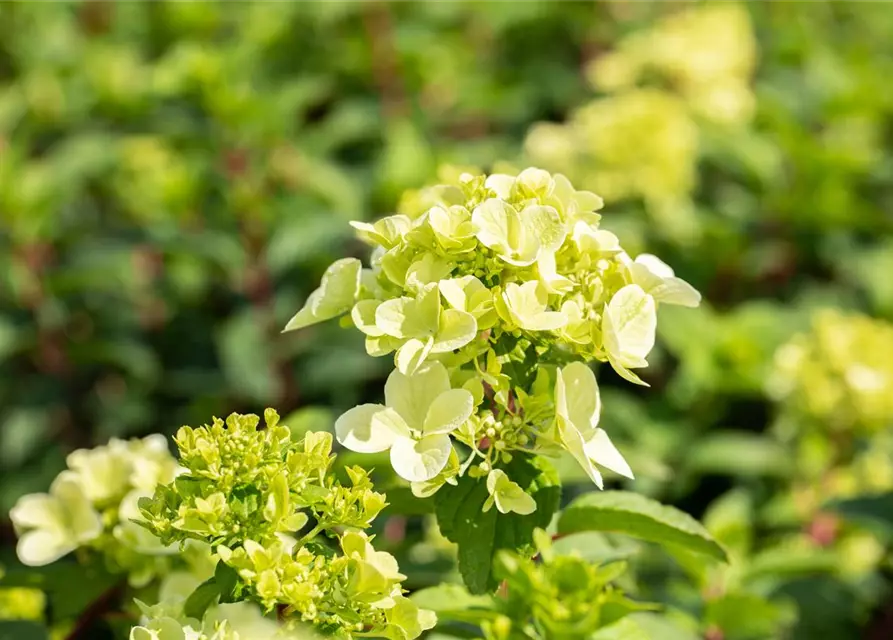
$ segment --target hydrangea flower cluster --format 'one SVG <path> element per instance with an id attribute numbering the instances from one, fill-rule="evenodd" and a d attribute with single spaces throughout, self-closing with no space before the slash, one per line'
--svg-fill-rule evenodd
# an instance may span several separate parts
<path id="1" fill-rule="evenodd" d="M 188 616 L 185 608 L 189 597 L 202 583 L 195 573 L 175 572 L 165 578 L 160 585 L 158 603 L 149 607 L 138 599 L 137 603 L 142 614 L 140 624 L 131 629 L 129 639 L 134 640 L 307 640 L 314 637 L 309 630 L 288 630 L 276 621 L 265 616 L 255 604 L 246 601 L 220 604 L 209 607 L 199 619 Z"/>
<path id="2" fill-rule="evenodd" d="M 735 3 L 705 4 L 675 12 L 646 30 L 635 31 L 620 41 L 614 50 L 598 55 L 586 68 L 587 79 L 602 95 L 572 112 L 566 123 L 540 122 L 532 127 L 524 143 L 528 159 L 550 170 L 563 172 L 579 184 L 595 190 L 609 200 L 641 199 L 662 234 L 682 244 L 690 242 L 702 232 L 691 197 L 697 183 L 697 164 L 702 144 L 702 128 L 721 127 L 723 132 L 750 120 L 756 103 L 750 85 L 756 58 L 754 36 L 747 9 Z"/>
<path id="3" fill-rule="evenodd" d="M 243 598 L 259 603 L 267 613 L 277 611 L 285 634 L 293 632 L 302 623 L 310 623 L 322 632 L 348 639 L 355 634 L 410 640 L 435 624 L 433 613 L 418 609 L 403 593 L 397 562 L 391 555 L 375 550 L 364 530 L 386 505 L 385 496 L 374 491 L 366 471 L 358 467 L 346 467 L 349 485 L 340 484 L 331 470 L 333 437 L 328 433 L 308 432 L 301 442 L 293 442 L 289 428 L 279 423 L 279 415 L 269 408 L 265 413 L 266 426 L 258 430 L 258 416 L 233 414 L 224 422 L 216 418 L 211 426 L 181 428 L 175 438 L 185 471 L 172 482 L 158 487 L 153 497 L 140 500 L 145 526 L 165 543 L 199 540 L 211 545 L 221 563 L 208 585 L 218 589 L 221 602 Z M 196 619 L 184 619 L 184 612 L 154 616 L 156 625 L 202 628 Z M 225 628 L 209 630 L 205 622 L 202 638 L 263 637 L 234 635 Z M 225 589 L 219 574 L 222 570 L 231 584 Z"/>
<path id="4" fill-rule="evenodd" d="M 114 438 L 105 446 L 74 451 L 67 458 L 67 469 L 56 478 L 47 494 L 31 494 L 21 497 L 9 514 L 19 537 L 17 552 L 19 559 L 28 566 L 46 565 L 78 549 L 88 555 L 93 552 L 100 553 L 111 571 L 128 573 L 131 584 L 138 586 L 146 584 L 155 576 L 166 572 L 176 550 L 165 546 L 154 536 L 132 521 L 140 517 L 137 505 L 139 498 L 152 494 L 157 484 L 171 482 L 178 472 L 178 465 L 169 452 L 165 438 L 160 435 L 126 441 Z"/>
<path id="5" fill-rule="evenodd" d="M 890 427 L 893 421 L 893 364 L 888 356 L 893 350 L 893 324 L 864 316 L 827 310 L 815 316 L 811 332 L 796 336 L 776 352 L 774 372 L 769 381 L 768 392 L 779 401 L 785 402 L 790 409 L 837 430 L 852 430 L 865 433 L 879 432 Z"/>
<path id="6" fill-rule="evenodd" d="M 386 382 L 384 403 L 359 405 L 340 416 L 335 425 L 337 439 L 350 450 L 367 453 L 389 451 L 394 470 L 411 484 L 416 495 L 428 496 L 466 472 L 476 477 L 487 476 L 493 505 L 502 512 L 530 513 L 536 506 L 499 467 L 511 461 L 512 452 L 556 453 L 565 450 L 575 457 L 599 487 L 603 484 L 596 463 L 630 477 L 632 472 L 599 424 L 599 390 L 588 362 L 608 362 L 620 376 L 636 384 L 646 384 L 632 371 L 644 367 L 654 344 L 658 304 L 698 305 L 701 295 L 655 256 L 645 255 L 632 259 L 624 252 L 616 235 L 600 227 L 602 199 L 594 193 L 576 190 L 564 176 L 530 167 L 516 176 L 460 174 L 455 181 L 421 190 L 403 212 L 372 223 L 352 222 L 361 239 L 373 247 L 370 269 L 352 257 L 336 261 L 285 330 L 293 330 L 343 315 L 366 336 L 366 349 L 371 356 L 394 355 L 395 369 Z M 454 443 L 461 443 L 466 456 L 461 462 Z"/>
<path id="7" fill-rule="evenodd" d="M 614 51 L 596 58 L 587 70 L 593 84 L 602 90 L 615 91 L 632 87 L 648 74 L 655 74 L 667 79 L 699 116 L 726 123 L 745 122 L 752 116 L 756 100 L 749 86 L 756 62 L 756 43 L 747 10 L 743 5 L 732 3 L 703 5 L 672 14 L 651 28 L 633 33 L 621 41 Z"/>
<path id="8" fill-rule="evenodd" d="M 175 611 L 169 611 L 170 615 L 152 617 L 152 608 L 145 608 L 146 618 L 142 624 L 131 629 L 129 640 L 306 640 L 314 636 L 285 629 L 275 621 L 264 616 L 259 609 L 247 602 L 238 602 L 218 605 L 208 611 L 201 620 L 185 617 Z"/>
<path id="9" fill-rule="evenodd" d="M 525 150 L 532 160 L 554 170 L 562 171 L 580 183 L 590 186 L 611 201 L 640 197 L 654 207 L 668 201 L 674 203 L 672 213 L 675 225 L 679 224 L 679 201 L 687 197 L 695 187 L 697 175 L 696 166 L 698 154 L 698 127 L 683 99 L 673 93 L 653 88 L 637 88 L 589 102 L 573 112 L 567 123 L 542 122 L 532 127 L 525 142 Z"/>

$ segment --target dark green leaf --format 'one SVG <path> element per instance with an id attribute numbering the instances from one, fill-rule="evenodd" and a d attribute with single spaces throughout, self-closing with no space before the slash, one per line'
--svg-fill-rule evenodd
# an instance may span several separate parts
<path id="1" fill-rule="evenodd" d="M 543 458 L 518 455 L 505 468 L 506 473 L 537 501 L 537 509 L 532 515 L 500 514 L 495 508 L 483 514 L 482 507 L 488 496 L 485 480 L 462 477 L 457 486 L 445 485 L 435 496 L 435 511 L 441 532 L 446 538 L 458 545 L 459 569 L 471 594 L 482 594 L 497 587 L 492 572 L 492 561 L 497 550 L 506 549 L 530 552 L 533 529 L 547 527 L 560 501 L 560 484 L 554 469 Z"/>
<path id="2" fill-rule="evenodd" d="M 838 513 L 846 519 L 856 523 L 861 523 L 871 527 L 881 528 L 889 532 L 893 532 L 893 491 L 881 494 L 860 496 L 855 498 L 844 500 L 836 500 L 826 504 L 824 508 Z"/>
<path id="3" fill-rule="evenodd" d="M 0 640 L 47 640 L 49 636 L 47 629 L 40 623 L 28 621 L 8 620 L 0 620 Z"/>
<path id="4" fill-rule="evenodd" d="M 385 490 L 388 504 L 387 513 L 398 515 L 422 515 L 434 512 L 434 501 L 429 499 L 424 499 L 418 498 L 412 494 L 411 490 L 405 487 L 394 487 Z"/>
<path id="5" fill-rule="evenodd" d="M 86 567 L 74 562 L 61 561 L 42 567 L 10 566 L 0 580 L 0 587 L 28 587 L 40 589 L 47 595 L 50 616 L 54 620 L 70 619 L 76 617 L 93 602 L 114 588 L 121 580 L 121 576 L 109 573 L 95 564 Z"/>
<path id="6" fill-rule="evenodd" d="M 207 580 L 197 587 L 187 599 L 184 605 L 184 616 L 201 620 L 206 610 L 217 600 L 220 593 L 219 585 L 218 585 L 214 576 Z"/>
<path id="7" fill-rule="evenodd" d="M 225 563 L 221 560 L 216 564 L 214 577 L 220 596 L 220 603 L 227 603 L 235 602 L 237 598 L 237 590 L 240 583 L 239 575 L 236 570 Z"/>
<path id="8" fill-rule="evenodd" d="M 260 491 L 255 485 L 245 485 L 234 489 L 229 499 L 229 505 L 232 511 L 241 519 L 246 520 L 250 518 L 257 512 L 260 507 Z"/>

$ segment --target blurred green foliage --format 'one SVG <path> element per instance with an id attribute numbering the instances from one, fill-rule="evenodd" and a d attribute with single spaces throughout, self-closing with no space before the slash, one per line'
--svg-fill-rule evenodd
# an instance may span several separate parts
<path id="1" fill-rule="evenodd" d="M 680 629 L 651 631 L 661 638 L 833 640 L 892 636 L 890 501 L 864 499 L 893 490 L 889 374 L 880 377 L 882 403 L 843 405 L 847 421 L 802 406 L 832 397 L 848 399 L 846 366 L 890 367 L 890 339 L 863 335 L 868 315 L 889 335 L 893 311 L 893 96 L 893 12 L 883 3 L 723 3 L 717 23 L 673 18 L 693 5 L 679 2 L 344 2 L 0 3 L 0 477 L 0 514 L 24 493 L 45 490 L 71 450 L 119 437 L 165 432 L 212 416 L 276 405 L 297 432 L 331 427 L 333 416 L 362 401 L 377 401 L 388 363 L 365 356 L 361 337 L 332 323 L 283 337 L 278 333 L 336 256 L 365 257 L 346 222 L 392 212 L 404 190 L 421 186 L 447 164 L 497 169 L 504 163 L 567 172 L 579 189 L 607 189 L 603 224 L 635 251 L 654 250 L 706 296 L 699 310 L 662 309 L 660 344 L 644 377 L 652 389 L 631 390 L 603 368 L 604 421 L 620 439 L 638 478 L 628 488 L 677 505 L 700 518 L 734 558 L 721 569 L 680 554 L 671 562 L 638 543 L 622 545 L 604 533 L 574 534 L 557 542 L 606 562 L 631 556 L 628 591 L 669 606 Z M 413 501 L 394 491 L 392 516 L 380 533 L 416 588 L 456 576 L 449 547 Z M 827 306 L 848 310 L 849 325 L 828 331 L 812 320 Z M 20 617 L 6 603 L 43 607 L 27 594 L 6 591 L 0 617 Z M 778 360 L 785 346 L 811 352 L 808 370 Z M 733 76 L 730 93 L 707 96 L 702 88 Z M 716 117 L 729 94 L 739 101 L 732 117 Z M 13 532 L 4 528 L 2 565 L 12 553 Z M 566 485 L 579 480 L 568 465 L 559 465 Z M 852 351 L 833 350 L 840 330 Z M 779 393 L 779 369 L 791 392 Z"/>

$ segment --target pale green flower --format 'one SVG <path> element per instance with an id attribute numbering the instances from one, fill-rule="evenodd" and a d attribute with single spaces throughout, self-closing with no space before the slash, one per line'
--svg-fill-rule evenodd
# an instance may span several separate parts
<path id="1" fill-rule="evenodd" d="M 594 225 L 583 221 L 578 221 L 574 226 L 572 234 L 573 240 L 579 252 L 593 254 L 598 256 L 619 254 L 622 250 L 617 236 L 609 231 L 601 229 Z"/>
<path id="2" fill-rule="evenodd" d="M 85 495 L 94 503 L 106 503 L 128 490 L 132 468 L 131 457 L 125 442 L 114 438 L 108 445 L 90 449 L 79 449 L 69 454 L 66 460 L 68 466 L 76 475 Z"/>
<path id="3" fill-rule="evenodd" d="M 371 603 L 372 607 L 386 609 L 394 606 L 393 592 L 395 587 L 407 577 L 400 573 L 397 561 L 391 554 L 375 550 L 366 534 L 362 532 L 350 532 L 341 537 L 341 546 L 346 557 L 350 559 L 352 565 L 349 570 L 348 591 L 352 597 Z"/>
<path id="4" fill-rule="evenodd" d="M 471 275 L 467 275 L 459 278 L 441 280 L 438 286 L 444 299 L 455 309 L 469 313 L 474 317 L 479 331 L 487 329 L 494 325 L 498 320 L 491 291 L 477 278 Z"/>
<path id="5" fill-rule="evenodd" d="M 10 511 L 10 517 L 19 535 L 17 554 L 22 563 L 29 566 L 42 566 L 55 561 L 84 544 L 96 539 L 103 531 L 102 519 L 83 490 L 76 475 L 70 471 L 64 471 L 54 481 L 48 494 L 31 494 L 23 496 Z"/>
<path id="6" fill-rule="evenodd" d="M 412 227 L 412 220 L 406 215 L 393 215 L 381 219 L 372 224 L 364 222 L 351 221 L 350 225 L 356 229 L 360 238 L 369 244 L 376 245 L 389 249 L 397 245 Z"/>
<path id="7" fill-rule="evenodd" d="M 562 295 L 571 292 L 575 286 L 572 280 L 558 272 L 556 257 L 555 251 L 540 251 L 537 263 L 538 272 L 540 281 L 548 293 Z"/>
<path id="8" fill-rule="evenodd" d="M 373 306 L 362 302 L 356 307 L 353 316 L 358 328 L 372 338 L 385 338 L 388 345 L 398 345 L 394 361 L 399 371 L 409 374 L 416 370 L 431 354 L 447 353 L 464 346 L 474 339 L 478 330 L 474 316 L 464 311 L 443 308 L 438 285 L 433 283 L 423 287 L 415 298 L 401 297 L 388 300 L 374 307 L 374 323 L 369 322 Z"/>
<path id="9" fill-rule="evenodd" d="M 516 483 L 508 478 L 504 471 L 498 469 L 494 469 L 489 472 L 486 483 L 489 494 L 490 494 L 483 507 L 484 512 L 488 511 L 495 504 L 499 512 L 504 514 L 513 512 L 523 515 L 528 515 L 536 511 L 536 503 L 532 496 L 528 494 Z"/>
<path id="10" fill-rule="evenodd" d="M 152 619 L 143 626 L 136 626 L 130 630 L 129 640 L 198 640 L 199 634 L 189 627 L 185 628 L 176 618 L 167 617 Z"/>
<path id="11" fill-rule="evenodd" d="M 431 497 L 445 484 L 457 485 L 457 481 L 456 477 L 460 474 L 460 464 L 458 456 L 454 448 L 451 448 L 447 463 L 440 473 L 431 479 L 426 481 L 411 483 L 411 490 L 414 496 L 420 498 L 424 498 Z"/>
<path id="12" fill-rule="evenodd" d="M 432 362 L 419 369 L 413 375 L 405 375 L 397 371 L 392 372 L 385 385 L 385 405 L 366 404 L 353 408 L 337 419 L 335 426 L 337 439 L 345 448 L 362 453 L 374 453 L 389 450 L 391 462 L 398 475 L 412 482 L 425 482 L 437 476 L 447 464 L 452 448 L 449 434 L 467 420 L 474 410 L 473 395 L 465 389 L 452 389 L 446 368 L 440 363 Z"/>
<path id="13" fill-rule="evenodd" d="M 349 311 L 355 302 L 359 292 L 362 268 L 360 261 L 353 258 L 344 258 L 333 263 L 324 273 L 319 287 L 311 293 L 301 310 L 289 321 L 284 330 L 289 331 L 298 329 L 339 316 Z"/>
<path id="14" fill-rule="evenodd" d="M 508 322 L 527 331 L 548 331 L 558 329 L 567 324 L 568 319 L 561 311 L 548 311 L 548 294 L 544 286 L 538 281 L 530 281 L 520 285 L 513 283 L 507 284 L 501 299 L 502 304 L 497 303 L 497 309 L 504 310 L 503 315 Z"/>
<path id="15" fill-rule="evenodd" d="M 632 284 L 640 285 L 644 292 L 652 296 L 656 302 L 691 307 L 697 307 L 700 303 L 702 295 L 687 282 L 675 276 L 673 269 L 654 255 L 648 254 L 641 254 L 631 262 L 624 253 L 621 258 L 624 262 Z"/>
<path id="16" fill-rule="evenodd" d="M 632 284 L 621 288 L 604 308 L 601 328 L 605 351 L 609 362 L 618 374 L 634 383 L 649 386 L 628 369 L 647 367 L 646 357 L 654 346 L 657 321 L 655 299 L 636 284 Z"/>
<path id="17" fill-rule="evenodd" d="M 353 223 L 361 239 L 373 246 L 369 269 L 361 270 L 359 289 L 351 309 L 351 323 L 365 335 L 367 353 L 374 356 L 393 354 L 396 372 L 389 380 L 386 405 L 363 405 L 345 413 L 337 423 L 338 438 L 346 447 L 362 452 L 389 452 L 396 472 L 410 482 L 414 495 L 427 497 L 469 472 L 480 478 L 511 460 L 514 450 L 526 453 L 549 444 L 542 425 L 568 422 L 555 414 L 552 368 L 556 363 L 607 361 L 628 381 L 644 384 L 632 371 L 648 365 L 646 358 L 654 344 L 658 303 L 696 305 L 700 295 L 652 255 L 630 260 L 617 235 L 601 227 L 603 200 L 592 192 L 576 190 L 566 176 L 531 167 L 517 173 L 476 174 L 454 171 L 442 178 L 449 183 L 414 191 L 402 200 L 398 214 L 373 223 Z M 677 161 L 679 149 L 691 151 L 688 129 L 672 118 L 656 137 L 639 123 L 659 117 L 667 103 L 662 92 L 642 91 L 627 100 L 631 111 L 617 120 L 615 110 L 602 106 L 581 111 L 574 124 L 581 145 L 592 143 L 613 153 L 600 176 L 616 182 L 620 192 L 663 198 L 684 182 L 690 167 Z M 611 445 L 602 432 L 579 424 L 553 436 L 551 445 L 569 448 L 580 459 L 610 460 Z M 458 422 L 439 418 L 426 424 L 426 411 L 435 409 L 432 393 L 462 390 L 472 394 L 469 411 L 457 404 Z M 444 383 L 420 395 L 408 412 L 395 405 L 394 390 L 437 370 Z M 450 439 L 469 447 L 469 455 L 461 463 Z M 639 147 L 654 151 L 642 168 Z M 627 143 L 631 132 L 639 132 L 642 145 Z M 510 479 L 492 479 L 509 493 Z M 623 131 L 611 128 L 619 120 Z"/>
<path id="18" fill-rule="evenodd" d="M 434 233 L 438 245 L 443 249 L 452 253 L 459 254 L 474 250 L 475 246 L 475 236 L 471 213 L 464 206 L 454 205 L 449 207 L 439 206 L 433 207 L 425 214 L 428 224 Z"/>
<path id="19" fill-rule="evenodd" d="M 604 430 L 598 427 L 601 408 L 600 395 L 596 379 L 591 369 L 583 363 L 574 362 L 557 371 L 554 394 L 555 412 L 554 437 L 577 461 L 600 489 L 604 486 L 600 472 L 595 468 L 594 462 L 628 478 L 633 478 L 632 471 Z"/>
<path id="20" fill-rule="evenodd" d="M 216 605 L 208 609 L 201 621 L 174 615 L 153 615 L 153 608 L 140 607 L 149 613 L 141 625 L 131 629 L 129 640 L 299 640 L 313 637 L 305 632 L 287 629 L 275 620 L 265 616 L 255 605 L 248 602 L 236 602 Z"/>
<path id="21" fill-rule="evenodd" d="M 152 493 L 136 490 L 127 494 L 120 504 L 118 509 L 119 521 L 112 531 L 115 538 L 125 546 L 138 554 L 147 555 L 172 555 L 180 552 L 176 545 L 165 545 L 154 535 L 145 528 L 135 522 L 143 519 L 138 503 L 141 497 L 150 497 Z"/>
<path id="22" fill-rule="evenodd" d="M 519 211 L 510 204 L 499 198 L 491 198 L 476 207 L 472 214 L 472 223 L 476 229 L 475 234 L 480 243 L 492 250 L 504 261 L 515 266 L 526 266 L 534 263 L 540 250 L 555 251 L 562 245 L 567 231 L 555 207 L 532 204 Z"/>
<path id="23" fill-rule="evenodd" d="M 437 621 L 436 614 L 432 611 L 418 608 L 416 604 L 406 597 L 398 595 L 394 597 L 395 605 L 386 611 L 387 626 L 382 630 L 382 636 L 391 640 L 412 640 L 421 635 L 423 631 L 434 628 Z"/>

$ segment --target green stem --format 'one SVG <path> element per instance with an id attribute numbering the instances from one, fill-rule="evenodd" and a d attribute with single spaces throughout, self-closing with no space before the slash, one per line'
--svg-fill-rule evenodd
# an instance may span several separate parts
<path id="1" fill-rule="evenodd" d="M 322 522 L 318 522 L 308 533 L 301 537 L 298 543 L 299 546 L 303 546 L 317 535 L 324 529 L 326 528 Z"/>

